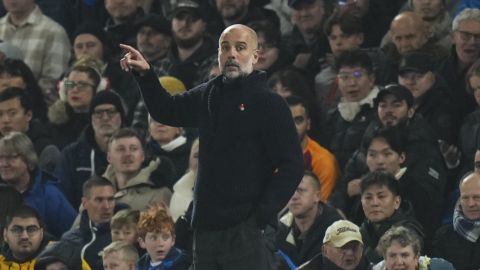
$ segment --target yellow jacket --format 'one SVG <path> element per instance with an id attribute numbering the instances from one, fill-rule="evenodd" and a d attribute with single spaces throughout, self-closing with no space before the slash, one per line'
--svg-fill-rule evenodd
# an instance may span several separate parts
<path id="1" fill-rule="evenodd" d="M 34 268 L 36 260 L 34 259 L 22 263 L 12 262 L 14 261 L 9 261 L 2 255 L 0 255 L 0 270 L 34 270 Z"/>

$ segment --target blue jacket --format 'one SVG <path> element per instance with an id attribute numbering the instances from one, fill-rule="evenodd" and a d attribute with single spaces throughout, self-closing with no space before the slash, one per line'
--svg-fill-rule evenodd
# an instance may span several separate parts
<path id="1" fill-rule="evenodd" d="M 77 214 L 75 210 L 71 205 L 57 186 L 58 180 L 53 176 L 37 168 L 33 171 L 32 175 L 33 181 L 29 189 L 23 193 L 23 196 L 25 204 L 37 210 L 46 225 L 46 230 L 57 238 L 60 238 L 61 235 L 70 228 Z"/>
<path id="2" fill-rule="evenodd" d="M 136 270 L 186 270 L 190 267 L 191 263 L 191 259 L 187 256 L 185 252 L 177 248 L 173 247 L 172 248 L 167 255 L 160 265 L 153 267 L 150 266 L 150 257 L 148 253 L 141 257 L 137 264 Z"/>

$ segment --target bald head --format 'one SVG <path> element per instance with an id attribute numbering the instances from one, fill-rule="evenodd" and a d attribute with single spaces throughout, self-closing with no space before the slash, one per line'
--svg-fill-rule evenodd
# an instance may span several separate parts
<path id="1" fill-rule="evenodd" d="M 465 217 L 471 220 L 480 220 L 480 173 L 476 172 L 471 172 L 463 178 L 460 182 L 459 188 L 460 192 L 460 204 L 462 208 L 463 213 Z"/>
<path id="2" fill-rule="evenodd" d="M 226 28 L 222 33 L 219 39 L 219 45 L 221 45 L 221 42 L 225 34 L 236 31 L 238 31 L 246 33 L 248 39 L 250 39 L 254 44 L 258 45 L 258 40 L 256 32 L 251 28 L 245 25 L 239 24 L 235 24 Z"/>
<path id="3" fill-rule="evenodd" d="M 392 40 L 400 54 L 403 55 L 411 51 L 419 49 L 424 46 L 427 41 L 427 29 L 425 24 L 420 15 L 414 12 L 408 11 L 400 14 L 395 17 L 392 22 L 390 26 L 390 33 Z"/>
<path id="4" fill-rule="evenodd" d="M 225 76 L 223 77 L 229 80 L 247 76 L 249 74 L 253 71 L 253 65 L 258 61 L 258 41 L 256 32 L 252 29 L 244 25 L 236 24 L 228 27 L 223 31 L 219 39 L 218 59 L 220 71 Z"/>

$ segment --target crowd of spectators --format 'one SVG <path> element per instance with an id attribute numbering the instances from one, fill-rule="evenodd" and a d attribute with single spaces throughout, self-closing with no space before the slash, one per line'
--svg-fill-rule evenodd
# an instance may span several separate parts
<path id="1" fill-rule="evenodd" d="M 480 1 L 412 0 L 142 0 L 3 0 L 0 9 L 0 269 L 190 269 L 193 259 L 193 232 L 190 226 L 199 150 L 198 130 L 191 127 L 174 127 L 158 122 L 150 116 L 134 75 L 121 69 L 119 62 L 124 53 L 118 44 L 131 45 L 140 51 L 158 77 L 161 85 L 172 95 L 180 95 L 202 83 L 222 75 L 218 66 L 218 37 L 229 25 L 244 24 L 256 31 L 258 39 L 258 59 L 253 68 L 265 73 L 270 88 L 284 99 L 290 110 L 303 154 L 305 171 L 302 181 L 265 238 L 277 257 L 270 259 L 276 269 L 397 269 L 448 269 L 467 270 L 480 268 L 480 52 Z M 242 139 L 241 132 L 232 135 L 232 146 Z"/>

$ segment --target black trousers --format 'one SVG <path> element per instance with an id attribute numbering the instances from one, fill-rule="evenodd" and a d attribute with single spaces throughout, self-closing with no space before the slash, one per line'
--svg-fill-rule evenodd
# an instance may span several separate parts
<path id="1" fill-rule="evenodd" d="M 246 221 L 228 229 L 215 231 L 203 231 L 198 229 L 194 231 L 193 250 L 193 270 L 271 270 L 275 269 L 274 241 L 275 233 L 273 229 L 269 227 L 265 230 L 260 230 L 256 224 L 255 219 L 251 218 Z"/>

